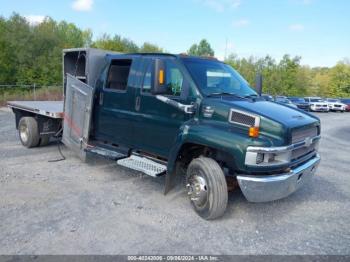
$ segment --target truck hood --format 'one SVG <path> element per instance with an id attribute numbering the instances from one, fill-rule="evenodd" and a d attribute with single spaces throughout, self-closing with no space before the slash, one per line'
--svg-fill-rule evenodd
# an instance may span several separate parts
<path id="1" fill-rule="evenodd" d="M 307 125 L 320 121 L 317 117 L 296 108 L 288 107 L 290 106 L 278 104 L 273 102 L 257 100 L 258 101 L 248 100 L 240 100 L 236 98 L 230 97 L 221 97 L 219 98 L 208 98 L 204 100 L 204 105 L 207 106 L 213 107 L 214 110 L 221 108 L 221 113 L 226 112 L 226 115 L 232 108 L 236 109 L 261 116 L 281 124 L 282 125 L 287 128 L 293 128 L 299 126 Z M 228 115 L 224 116 L 227 117 Z"/>

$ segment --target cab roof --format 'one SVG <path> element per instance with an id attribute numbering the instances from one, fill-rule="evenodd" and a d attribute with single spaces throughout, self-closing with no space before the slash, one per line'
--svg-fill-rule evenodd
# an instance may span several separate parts
<path id="1" fill-rule="evenodd" d="M 109 56 L 112 60 L 113 58 L 126 57 L 150 57 L 154 58 L 167 57 L 171 57 L 179 59 L 186 59 L 205 60 L 216 61 L 221 62 L 221 61 L 214 57 L 200 56 L 194 56 L 181 53 L 181 54 L 162 53 L 158 53 L 154 52 L 155 53 L 130 53 L 110 54 L 106 55 Z"/>

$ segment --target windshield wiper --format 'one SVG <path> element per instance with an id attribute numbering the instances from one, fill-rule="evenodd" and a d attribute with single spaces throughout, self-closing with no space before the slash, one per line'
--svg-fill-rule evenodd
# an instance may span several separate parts
<path id="1" fill-rule="evenodd" d="M 248 94 L 250 95 L 245 95 L 244 98 L 255 98 L 259 96 L 256 94 Z"/>
<path id="2" fill-rule="evenodd" d="M 224 92 L 215 92 L 217 93 L 212 93 L 207 95 L 207 97 L 218 96 L 226 95 L 233 96 L 235 97 L 244 99 L 245 97 L 239 95 L 234 93 Z"/>

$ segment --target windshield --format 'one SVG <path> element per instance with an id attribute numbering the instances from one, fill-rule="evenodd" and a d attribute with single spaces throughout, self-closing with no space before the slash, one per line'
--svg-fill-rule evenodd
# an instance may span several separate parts
<path id="1" fill-rule="evenodd" d="M 300 103 L 304 103 L 305 101 L 305 99 L 301 98 L 289 98 L 290 101 Z"/>
<path id="2" fill-rule="evenodd" d="M 346 103 L 350 103 L 350 99 L 342 99 L 341 102 Z"/>
<path id="3" fill-rule="evenodd" d="M 290 101 L 288 99 L 280 97 L 276 97 L 276 101 L 278 102 L 285 103 L 290 103 Z"/>
<path id="4" fill-rule="evenodd" d="M 335 99 L 328 99 L 328 103 L 329 102 L 335 103 L 340 101 L 336 99 Z"/>
<path id="5" fill-rule="evenodd" d="M 257 94 L 249 85 L 247 81 L 236 71 L 230 66 L 225 64 L 218 61 L 210 61 L 202 59 L 193 59 L 185 58 L 183 60 L 185 65 L 201 92 L 206 96 L 214 94 L 233 94 L 238 95 L 243 97 L 248 96 L 256 96 Z"/>
<path id="6" fill-rule="evenodd" d="M 311 98 L 310 101 L 313 102 L 322 102 L 324 101 L 320 98 Z"/>

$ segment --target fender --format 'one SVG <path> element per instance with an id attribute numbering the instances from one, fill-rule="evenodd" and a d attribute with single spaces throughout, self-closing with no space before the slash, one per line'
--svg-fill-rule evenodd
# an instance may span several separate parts
<path id="1" fill-rule="evenodd" d="M 225 123 L 224 125 L 216 124 L 209 125 L 206 121 L 190 120 L 182 125 L 180 128 L 175 141 L 170 151 L 168 161 L 164 194 L 167 194 L 173 186 L 173 181 L 176 176 L 176 161 L 179 153 L 183 145 L 187 143 L 191 143 L 206 146 L 212 148 L 218 149 L 227 153 L 232 156 L 232 161 L 235 161 L 235 164 L 238 170 L 245 170 L 244 159 L 247 145 L 260 145 L 261 141 L 254 140 L 248 137 L 246 133 L 234 131 L 229 129 Z"/>

